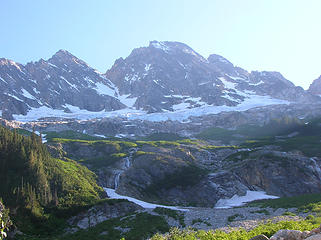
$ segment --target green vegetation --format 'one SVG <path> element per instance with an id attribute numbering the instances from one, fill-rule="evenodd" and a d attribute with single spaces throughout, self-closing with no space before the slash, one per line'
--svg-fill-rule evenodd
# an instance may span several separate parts
<path id="1" fill-rule="evenodd" d="M 201 219 L 202 218 L 196 218 L 198 219 L 193 219 L 192 221 L 192 225 L 199 223 L 203 223 L 207 225 L 207 226 L 211 226 L 211 224 L 210 223 L 206 221 Z"/>
<path id="2" fill-rule="evenodd" d="M 173 239 L 178 240 L 210 240 L 208 239 L 217 240 L 247 240 L 253 237 L 258 235 L 263 234 L 270 237 L 279 230 L 284 229 L 305 231 L 306 230 L 310 230 L 318 227 L 321 222 L 321 219 L 313 220 L 291 221 L 283 221 L 276 223 L 269 222 L 265 224 L 260 225 L 253 229 L 247 232 L 244 229 L 234 230 L 228 233 L 219 230 L 213 231 L 208 231 L 200 230 L 196 231 L 191 229 L 179 230 L 181 229 L 175 228 L 171 229 L 169 233 L 164 235 L 158 234 L 154 235 L 150 240 L 169 240 Z"/>
<path id="3" fill-rule="evenodd" d="M 152 211 L 161 215 L 165 215 L 174 219 L 178 221 L 181 226 L 184 227 L 186 226 L 184 220 L 184 214 L 183 214 L 178 211 L 177 211 L 170 209 L 159 207 L 157 207 Z"/>
<path id="4" fill-rule="evenodd" d="M 65 217 L 77 212 L 85 207 L 99 202 L 104 193 L 103 189 L 98 186 L 96 182 L 96 176 L 85 167 L 69 159 L 63 160 L 52 158 L 48 152 L 46 146 L 41 143 L 41 139 L 33 133 L 30 137 L 23 136 L 14 131 L 10 131 L 0 126 L 0 162 L 1 166 L 0 171 L 0 193 L 6 206 L 10 209 L 16 209 L 11 215 L 14 223 L 18 226 L 21 231 L 31 235 L 54 233 L 60 230 L 65 223 Z"/>
<path id="5" fill-rule="evenodd" d="M 9 210 L 5 208 L 5 206 L 3 204 L 1 198 L 0 200 L 0 240 L 5 239 L 7 237 L 7 233 L 6 232 L 12 224 L 12 223 L 9 216 Z"/>
<path id="6" fill-rule="evenodd" d="M 243 125 L 234 130 L 229 130 L 215 127 L 204 130 L 199 134 L 195 136 L 198 138 L 208 140 L 219 140 L 225 143 L 229 143 L 229 142 L 234 140 L 238 141 L 242 141 L 259 138 L 274 137 L 274 136 L 287 135 L 305 127 L 301 120 L 295 118 L 283 117 L 285 118 L 271 120 L 270 122 L 262 126 L 250 125 Z"/>
<path id="7" fill-rule="evenodd" d="M 240 214 L 235 214 L 230 216 L 227 218 L 228 223 L 229 222 L 233 222 L 236 218 L 243 218 L 244 216 Z"/>
<path id="8" fill-rule="evenodd" d="M 280 208 L 298 208 L 299 211 L 304 212 L 315 212 L 316 214 L 321 216 L 321 194 L 305 194 L 307 195 L 303 195 L 291 197 L 287 197 L 275 199 L 259 200 L 248 204 L 251 206 L 258 206 L 263 208 L 270 207 L 275 209 Z"/>
<path id="9" fill-rule="evenodd" d="M 52 141 L 55 138 L 71 139 L 86 140 L 98 140 L 103 139 L 105 138 L 93 136 L 79 132 L 74 131 L 70 130 L 65 130 L 67 131 L 54 132 L 52 131 L 43 133 L 46 134 L 46 138 L 48 141 Z"/>
<path id="10" fill-rule="evenodd" d="M 296 214 L 288 211 L 285 212 L 281 215 L 286 216 L 296 216 Z"/>
<path id="11" fill-rule="evenodd" d="M 104 240 L 102 239 L 111 240 L 118 240 L 124 238 L 127 240 L 142 240 L 147 238 L 151 236 L 157 232 L 164 233 L 169 231 L 169 226 L 164 218 L 165 217 L 151 215 L 147 213 L 140 213 L 128 216 L 120 218 L 116 218 L 109 220 L 103 222 L 87 230 L 81 230 L 73 234 L 69 234 L 56 238 L 58 240 L 62 240 L 66 239 L 71 240 Z"/>
<path id="12" fill-rule="evenodd" d="M 139 140 L 146 141 L 157 141 L 161 140 L 166 141 L 175 141 L 185 139 L 177 134 L 173 133 L 154 133 L 142 138 Z"/>

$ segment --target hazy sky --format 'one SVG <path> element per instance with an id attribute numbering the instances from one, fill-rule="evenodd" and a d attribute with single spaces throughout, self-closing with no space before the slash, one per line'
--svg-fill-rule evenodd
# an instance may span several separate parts
<path id="1" fill-rule="evenodd" d="M 85 61 L 91 66 L 104 73 L 118 57 L 127 57 L 134 48 L 148 45 L 150 40 L 164 40 L 184 42 L 205 57 L 212 53 L 220 54 L 236 65 L 249 70 L 273 70 L 281 72 L 286 78 L 303 87 L 307 88 L 312 81 L 321 75 L 321 0 L 186 0 L 64 0 L 0 0 L 0 56 L 22 63 L 50 58 L 58 49 L 65 49 Z"/>

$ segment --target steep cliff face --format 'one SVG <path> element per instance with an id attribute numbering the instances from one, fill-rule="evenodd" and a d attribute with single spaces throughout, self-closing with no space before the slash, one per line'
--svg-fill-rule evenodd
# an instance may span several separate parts
<path id="1" fill-rule="evenodd" d="M 231 172 L 237 175 L 246 186 L 264 189 L 269 194 L 279 196 L 293 196 L 302 194 L 317 193 L 321 191 L 321 159 L 316 157 L 311 158 L 295 153 L 289 153 L 277 151 L 260 150 L 249 154 L 250 155 L 236 163 L 236 165 L 231 167 Z"/>
<path id="2" fill-rule="evenodd" d="M 291 196 L 309 193 L 317 193 L 321 191 L 321 159 L 317 157 L 308 157 L 298 151 L 282 152 L 278 146 L 267 146 L 241 149 L 233 147 L 216 147 L 202 143 L 181 141 L 175 142 L 129 142 L 89 143 L 76 142 L 62 144 L 62 146 L 68 156 L 81 162 L 97 173 L 99 181 L 102 186 L 116 189 L 117 193 L 147 201 L 173 205 L 189 205 L 213 207 L 221 199 L 227 199 L 236 195 L 243 196 L 248 191 L 265 191 L 268 195 L 283 196 Z M 94 152 L 98 158 L 91 158 L 86 152 Z M 80 148 L 88 150 L 79 151 Z M 115 148 L 118 143 L 120 147 Z"/>

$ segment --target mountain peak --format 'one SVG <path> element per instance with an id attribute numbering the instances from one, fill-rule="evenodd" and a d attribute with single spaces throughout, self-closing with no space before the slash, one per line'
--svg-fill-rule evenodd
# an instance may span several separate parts
<path id="1" fill-rule="evenodd" d="M 217 63 L 227 65 L 232 65 L 233 67 L 233 64 L 225 58 L 219 55 L 215 54 L 211 54 L 208 58 L 208 60 L 210 63 L 217 64 Z"/>
<path id="2" fill-rule="evenodd" d="M 321 76 L 320 74 L 319 78 L 315 79 L 310 86 L 308 90 L 308 91 L 312 93 L 312 94 L 321 95 Z"/>
<path id="3" fill-rule="evenodd" d="M 76 58 L 76 57 L 66 50 L 62 49 L 60 49 L 60 50 L 56 52 L 53 56 L 54 57 L 65 57 L 63 58 L 67 57 Z"/>
<path id="4" fill-rule="evenodd" d="M 83 61 L 72 54 L 66 50 L 61 49 L 55 53 L 47 62 L 54 64 L 62 63 L 65 64 L 76 64 L 85 66 L 89 67 L 88 64 Z"/>

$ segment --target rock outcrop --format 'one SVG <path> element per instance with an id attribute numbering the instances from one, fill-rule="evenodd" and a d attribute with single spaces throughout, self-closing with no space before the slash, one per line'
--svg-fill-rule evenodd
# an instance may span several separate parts
<path id="1" fill-rule="evenodd" d="M 121 217 L 142 209 L 143 208 L 131 202 L 120 200 L 119 201 L 115 200 L 112 200 L 96 205 L 85 211 L 73 217 L 68 220 L 68 224 L 72 226 L 72 229 L 69 231 L 75 231 L 78 229 L 86 229 L 94 226 L 104 221 L 114 218 Z"/>

